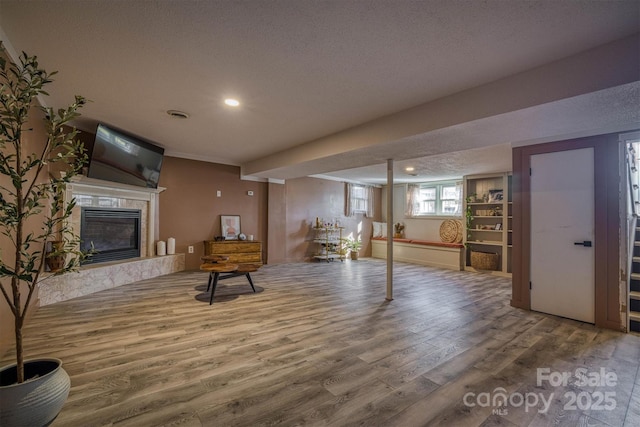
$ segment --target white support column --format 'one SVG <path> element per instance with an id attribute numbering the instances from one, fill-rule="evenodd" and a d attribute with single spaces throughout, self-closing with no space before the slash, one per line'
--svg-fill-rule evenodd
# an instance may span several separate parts
<path id="1" fill-rule="evenodd" d="M 393 213 L 393 200 L 394 178 L 393 174 L 394 162 L 392 159 L 387 159 L 387 210 L 386 214 L 387 230 L 387 274 L 386 297 L 387 301 L 393 301 L 393 222 L 394 218 Z"/>

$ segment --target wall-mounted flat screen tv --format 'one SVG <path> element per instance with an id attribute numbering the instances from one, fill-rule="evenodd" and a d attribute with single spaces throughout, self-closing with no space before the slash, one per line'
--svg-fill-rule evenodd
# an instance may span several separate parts
<path id="1" fill-rule="evenodd" d="M 150 188 L 157 188 L 163 159 L 164 149 L 118 130 L 100 124 L 97 128 L 95 140 L 89 164 L 87 177 Z"/>

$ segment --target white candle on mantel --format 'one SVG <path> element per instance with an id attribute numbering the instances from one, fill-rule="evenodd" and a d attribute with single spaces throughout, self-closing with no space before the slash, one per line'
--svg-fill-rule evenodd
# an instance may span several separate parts
<path id="1" fill-rule="evenodd" d="M 175 253 L 175 238 L 171 237 L 167 239 L 167 254 L 170 255 L 174 255 Z"/>
<path id="2" fill-rule="evenodd" d="M 159 256 L 165 256 L 166 254 L 166 245 L 165 241 L 158 241 L 156 245 L 156 255 Z"/>

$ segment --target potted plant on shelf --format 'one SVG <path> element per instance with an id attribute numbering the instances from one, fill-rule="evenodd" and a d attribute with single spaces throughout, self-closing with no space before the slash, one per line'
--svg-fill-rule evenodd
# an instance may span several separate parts
<path id="1" fill-rule="evenodd" d="M 354 237 L 350 237 L 346 239 L 345 240 L 345 247 L 350 251 L 350 255 L 352 260 L 358 260 L 358 252 L 362 246 L 362 242 L 353 238 Z"/>
<path id="2" fill-rule="evenodd" d="M 394 238 L 402 238 L 404 233 L 405 225 L 402 223 L 399 222 L 394 224 Z"/>
<path id="3" fill-rule="evenodd" d="M 58 109 L 36 106 L 36 98 L 48 95 L 44 87 L 50 83 L 53 75 L 40 68 L 36 57 L 22 53 L 17 64 L 10 62 L 0 43 L 0 233 L 5 236 L 0 242 L 6 249 L 0 253 L 0 287 L 3 299 L 8 305 L 14 319 L 16 363 L 0 369 L 0 425 L 48 425 L 61 409 L 70 389 L 70 380 L 59 359 L 41 359 L 25 360 L 23 352 L 23 329 L 25 317 L 33 302 L 36 289 L 43 279 L 47 257 L 63 257 L 64 261 L 52 275 L 58 275 L 78 269 L 81 259 L 86 255 L 79 251 L 79 239 L 70 228 L 69 221 L 75 202 L 64 200 L 65 186 L 81 169 L 86 159 L 82 143 L 76 140 L 77 130 L 66 127 L 68 123 L 79 116 L 78 110 L 87 102 L 78 95 L 69 107 Z M 42 146 L 33 147 L 34 139 L 27 136 L 32 131 L 28 122 L 29 113 L 39 108 L 44 114 L 44 132 Z M 48 166 L 56 162 L 62 164 L 64 173 L 55 178 Z"/>

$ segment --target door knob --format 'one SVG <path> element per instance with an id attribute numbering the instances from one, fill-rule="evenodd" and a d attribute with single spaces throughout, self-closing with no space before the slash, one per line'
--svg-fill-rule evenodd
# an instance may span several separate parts
<path id="1" fill-rule="evenodd" d="M 574 242 L 574 245 L 578 246 L 591 247 L 592 247 L 592 241 L 583 241 L 581 242 Z"/>

